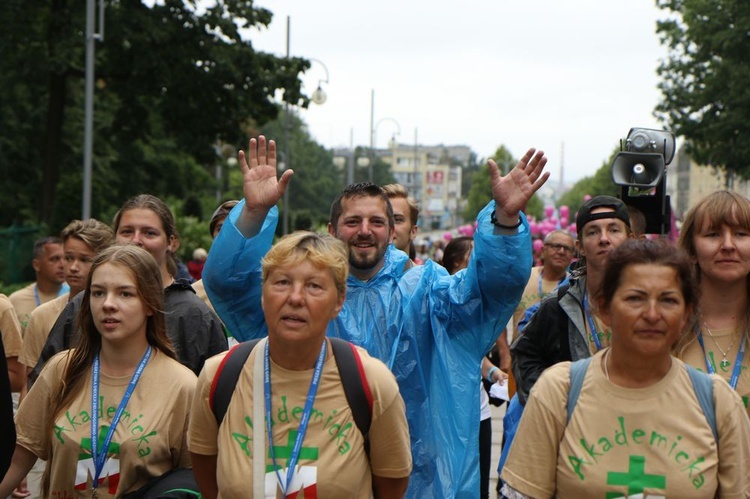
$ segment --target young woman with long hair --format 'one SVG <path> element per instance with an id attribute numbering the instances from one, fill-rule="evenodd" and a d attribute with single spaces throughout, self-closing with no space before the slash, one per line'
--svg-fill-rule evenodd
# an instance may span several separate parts
<path id="1" fill-rule="evenodd" d="M 29 470 L 38 457 L 48 462 L 42 487 L 44 497 L 118 497 L 177 467 L 189 467 L 190 461 L 185 438 L 196 378 L 192 372 L 177 362 L 165 326 L 163 285 L 157 262 L 144 249 L 130 245 L 111 247 L 100 254 L 92 265 L 77 322 L 81 335 L 74 349 L 59 353 L 49 361 L 19 409 L 16 420 L 18 440 L 11 468 L 0 485 L 0 497 L 6 497 Z M 164 380 L 169 380 L 169 390 L 164 390 Z"/>

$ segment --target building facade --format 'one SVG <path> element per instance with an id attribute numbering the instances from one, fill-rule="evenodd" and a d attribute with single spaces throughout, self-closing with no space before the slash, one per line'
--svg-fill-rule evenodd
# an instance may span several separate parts
<path id="1" fill-rule="evenodd" d="M 468 146 L 427 146 L 394 144 L 392 148 L 380 150 L 376 152 L 382 159 L 390 163 L 392 173 L 397 182 L 403 185 L 418 202 L 420 209 L 420 217 L 419 224 L 423 231 L 452 229 L 460 224 L 462 174 L 463 170 L 470 163 L 471 151 Z"/>

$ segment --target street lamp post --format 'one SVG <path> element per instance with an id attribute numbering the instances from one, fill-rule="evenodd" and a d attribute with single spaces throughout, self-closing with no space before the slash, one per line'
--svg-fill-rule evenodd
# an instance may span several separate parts
<path id="1" fill-rule="evenodd" d="M 286 100 L 285 105 L 284 136 L 284 159 L 285 169 L 291 168 L 291 164 L 293 159 L 290 150 L 290 136 L 291 120 L 290 103 Z M 322 65 L 326 73 L 326 80 L 319 80 L 317 89 L 312 93 L 311 98 L 312 102 L 320 105 L 326 101 L 327 97 L 321 86 L 322 82 L 329 83 L 329 76 L 327 67 L 318 59 L 309 59 Z M 283 195 L 283 223 L 282 227 L 284 236 L 289 233 L 289 184 Z M 286 37 L 286 55 L 288 61 L 290 58 L 290 16 L 287 16 Z"/>
<path id="2" fill-rule="evenodd" d="M 82 220 L 91 218 L 92 163 L 93 153 L 93 114 L 94 110 L 95 42 L 104 40 L 104 0 L 99 0 L 99 32 L 95 34 L 95 21 L 96 0 L 87 0 L 86 7 L 85 74 L 84 135 L 83 183 L 82 202 Z"/>

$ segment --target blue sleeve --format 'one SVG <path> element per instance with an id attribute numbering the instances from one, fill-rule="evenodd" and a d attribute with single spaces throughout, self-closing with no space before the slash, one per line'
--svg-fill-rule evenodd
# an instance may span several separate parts
<path id="1" fill-rule="evenodd" d="M 461 336 L 460 341 L 470 342 L 474 350 L 480 348 L 483 354 L 488 351 L 512 315 L 519 302 L 530 275 L 532 264 L 531 238 L 526 217 L 521 213 L 521 224 L 516 234 L 510 235 L 495 234 L 489 218 L 496 205 L 493 200 L 479 213 L 474 238 L 475 245 L 468 268 L 438 282 L 433 290 L 431 307 L 437 314 L 447 317 L 450 324 L 448 334 L 452 336 Z M 445 299 L 446 291 L 450 297 Z M 447 290 L 445 283 L 448 278 Z"/>
<path id="2" fill-rule="evenodd" d="M 202 275 L 207 294 L 217 313 L 235 339 L 242 341 L 265 336 L 267 332 L 261 304 L 261 260 L 271 247 L 278 219 L 278 211 L 275 206 L 269 211 L 260 233 L 249 239 L 245 238 L 236 227 L 236 221 L 244 208 L 245 201 L 241 201 L 230 213 L 210 250 Z"/>

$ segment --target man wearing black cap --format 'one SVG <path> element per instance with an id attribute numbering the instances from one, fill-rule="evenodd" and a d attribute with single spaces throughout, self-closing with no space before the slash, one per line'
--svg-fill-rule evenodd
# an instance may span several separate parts
<path id="1" fill-rule="evenodd" d="M 582 264 L 572 277 L 570 285 L 560 287 L 558 291 L 544 300 L 523 331 L 511 346 L 512 364 L 520 401 L 524 404 L 533 385 L 545 369 L 561 361 L 573 361 L 590 356 L 600 349 L 609 346 L 610 334 L 598 317 L 594 298 L 601 286 L 605 266 L 609 253 L 632 236 L 627 207 L 621 200 L 610 196 L 598 196 L 589 200 L 580 208 L 576 217 L 577 240 L 576 246 L 583 260 Z"/>

